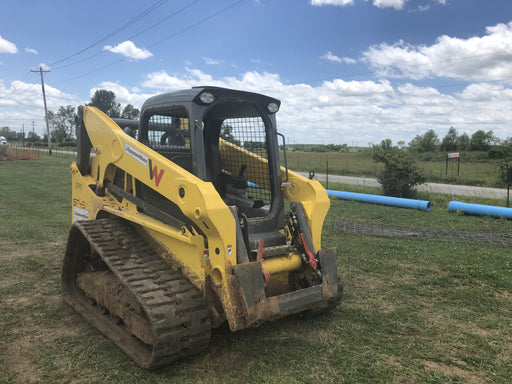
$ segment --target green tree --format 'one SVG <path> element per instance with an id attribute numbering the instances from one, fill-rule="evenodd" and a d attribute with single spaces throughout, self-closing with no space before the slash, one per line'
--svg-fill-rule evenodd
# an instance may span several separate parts
<path id="1" fill-rule="evenodd" d="M 123 109 L 120 116 L 122 118 L 133 120 L 139 118 L 140 112 L 138 109 L 133 107 L 133 105 L 129 104 L 127 104 Z"/>
<path id="2" fill-rule="evenodd" d="M 499 179 L 503 185 L 507 187 L 507 207 L 511 206 L 510 205 L 510 187 L 512 184 L 512 163 L 510 160 L 508 161 L 501 160 L 499 166 L 500 170 Z"/>
<path id="3" fill-rule="evenodd" d="M 75 108 L 70 105 L 64 106 L 60 106 L 57 112 L 48 111 L 48 119 L 49 123 L 52 127 L 51 136 L 55 141 L 60 143 L 72 140 L 74 135 L 75 120 L 76 116 Z"/>
<path id="4" fill-rule="evenodd" d="M 385 166 L 377 173 L 377 179 L 381 184 L 385 195 L 397 197 L 409 197 L 413 196 L 415 192 L 413 188 L 425 182 L 425 177 L 416 165 L 410 154 L 406 149 L 393 146 L 391 140 L 387 139 L 381 142 L 381 144 L 373 147 L 373 153 L 372 157 L 374 162 L 381 163 Z"/>
<path id="5" fill-rule="evenodd" d="M 312 145 L 310 149 L 313 152 L 327 152 L 328 150 L 326 146 L 321 144 L 315 144 L 317 145 Z"/>
<path id="6" fill-rule="evenodd" d="M 91 102 L 86 105 L 93 106 L 99 109 L 105 113 L 112 118 L 120 118 L 121 105 L 116 102 L 116 97 L 115 92 L 104 89 L 99 89 L 101 90 L 96 90 L 94 94 L 91 99 Z"/>
<path id="7" fill-rule="evenodd" d="M 16 140 L 17 135 L 16 131 L 12 131 L 9 126 L 5 126 L 0 128 L 0 136 L 6 137 L 4 138 L 9 141 L 13 141 Z"/>
<path id="8" fill-rule="evenodd" d="M 243 147 L 246 149 L 254 152 L 255 151 L 261 151 L 265 149 L 265 144 L 264 142 L 256 141 L 245 141 Z"/>
<path id="9" fill-rule="evenodd" d="M 223 123 L 221 127 L 220 136 L 221 138 L 238 146 L 242 145 L 241 144 L 240 141 L 236 139 L 232 132 L 233 132 L 233 128 L 231 125 L 225 124 Z"/>
<path id="10" fill-rule="evenodd" d="M 490 147 L 492 145 L 496 144 L 498 140 L 494 135 L 492 130 L 486 132 L 482 130 L 479 130 L 472 134 L 469 145 L 469 150 L 482 151 L 487 151 Z"/>
<path id="11" fill-rule="evenodd" d="M 452 126 L 451 126 L 446 135 L 442 140 L 441 145 L 441 150 L 444 151 L 453 151 L 457 149 L 457 141 L 458 137 L 456 129 Z"/>
<path id="12" fill-rule="evenodd" d="M 379 146 L 376 147 L 379 149 L 385 150 L 389 150 L 393 147 L 392 143 L 392 140 L 388 138 L 389 139 L 386 139 L 382 140 Z"/>
<path id="13" fill-rule="evenodd" d="M 435 151 L 440 142 L 438 137 L 434 130 L 430 129 L 423 135 L 418 135 L 409 143 L 409 147 L 413 150 L 419 152 L 431 152 Z"/>
<path id="14" fill-rule="evenodd" d="M 30 131 L 29 130 L 27 137 L 27 141 L 31 142 L 32 143 L 37 142 L 41 140 L 41 138 L 37 133 Z"/>
<path id="15" fill-rule="evenodd" d="M 461 151 L 465 151 L 468 150 L 470 142 L 470 139 L 467 133 L 464 133 L 457 137 L 457 149 Z"/>

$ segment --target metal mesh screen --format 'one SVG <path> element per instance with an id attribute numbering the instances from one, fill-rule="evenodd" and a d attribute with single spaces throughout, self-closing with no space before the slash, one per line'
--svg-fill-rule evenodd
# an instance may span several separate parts
<path id="1" fill-rule="evenodd" d="M 147 136 L 148 146 L 183 168 L 190 172 L 193 172 L 193 167 L 189 128 L 189 119 L 180 115 L 173 116 L 165 115 L 154 115 L 149 118 Z"/>
<path id="2" fill-rule="evenodd" d="M 185 151 L 190 151 L 190 144 L 188 128 L 188 119 L 186 118 L 158 115 L 154 115 L 150 117 L 148 131 L 148 143 L 151 148 L 162 149 L 169 149 Z"/>
<path id="3" fill-rule="evenodd" d="M 243 175 L 246 179 L 253 182 L 247 190 L 247 195 L 255 200 L 260 200 L 266 205 L 270 204 L 272 195 L 268 188 L 269 182 L 269 169 L 267 161 L 259 161 L 262 159 L 268 159 L 265 125 L 260 117 L 252 117 L 250 118 L 236 118 L 224 120 L 221 130 L 221 138 L 244 149 L 244 151 L 231 151 L 221 154 L 221 165 L 223 172 L 229 173 L 228 169 L 232 170 L 241 168 L 241 164 L 245 164 L 247 168 Z M 255 155 L 248 155 L 247 151 Z"/>

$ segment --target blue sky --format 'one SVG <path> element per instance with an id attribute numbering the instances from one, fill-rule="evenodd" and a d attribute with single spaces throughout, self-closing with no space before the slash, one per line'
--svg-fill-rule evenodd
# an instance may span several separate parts
<path id="1" fill-rule="evenodd" d="M 512 136 L 512 0 L 296 0 L 213 0 L 87 1 L 54 0 L 50 2 L 6 0 L 0 6 L 0 125 L 19 131 L 23 123 L 41 134 L 44 128 L 43 107 L 39 75 L 30 71 L 41 66 L 51 71 L 44 76 L 49 108 L 54 111 L 61 105 L 78 105 L 88 102 L 96 89 L 105 88 L 115 92 L 119 102 L 139 107 L 146 98 L 157 93 L 200 85 L 216 85 L 264 93 L 282 99 L 282 108 L 278 115 L 278 127 L 292 143 L 333 143 L 365 146 L 388 138 L 406 142 L 432 128 L 442 138 L 451 126 L 470 135 L 478 129 L 491 130 L 502 139 Z"/>

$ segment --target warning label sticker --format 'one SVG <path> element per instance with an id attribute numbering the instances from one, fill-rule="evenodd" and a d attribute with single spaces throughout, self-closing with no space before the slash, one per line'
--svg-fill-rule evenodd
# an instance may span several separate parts
<path id="1" fill-rule="evenodd" d="M 78 207 L 74 206 L 73 209 L 73 221 L 89 220 L 89 211 L 85 209 Z"/>

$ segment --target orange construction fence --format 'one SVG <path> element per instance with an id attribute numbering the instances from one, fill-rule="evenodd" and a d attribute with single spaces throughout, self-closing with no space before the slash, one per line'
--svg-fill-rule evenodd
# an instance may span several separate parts
<path id="1" fill-rule="evenodd" d="M 7 150 L 7 159 L 10 160 L 39 160 L 39 150 L 23 147 L 15 147 L 17 146 L 12 147 L 10 146 Z"/>

